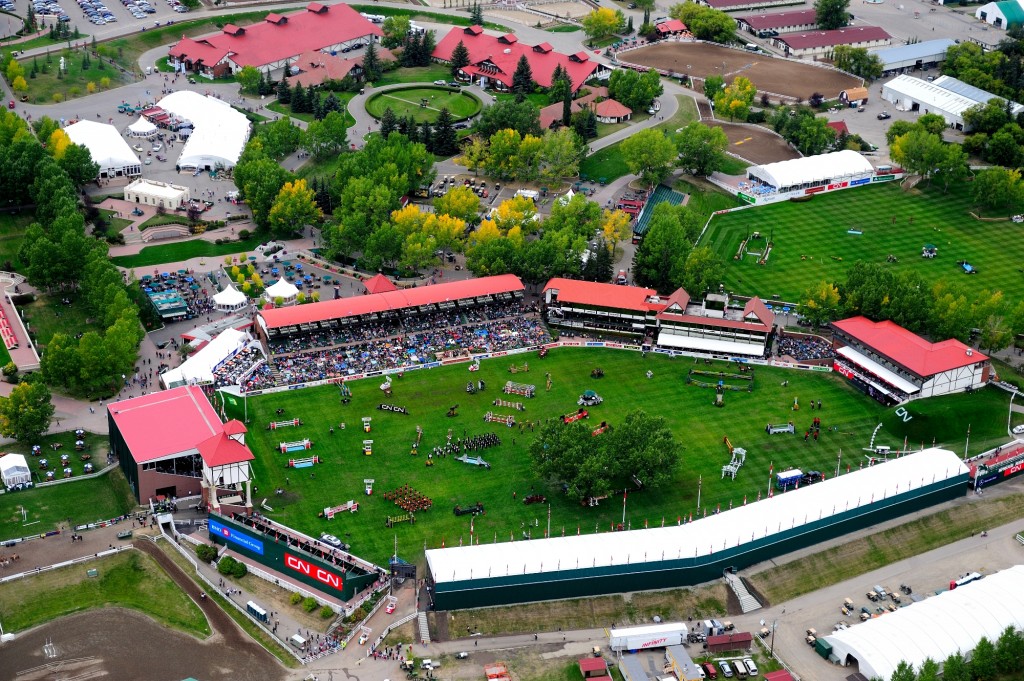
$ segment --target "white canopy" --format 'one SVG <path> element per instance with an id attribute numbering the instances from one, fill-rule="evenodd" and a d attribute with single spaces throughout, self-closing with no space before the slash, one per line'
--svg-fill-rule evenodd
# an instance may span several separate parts
<path id="1" fill-rule="evenodd" d="M 167 371 L 160 376 L 166 388 L 176 387 L 180 385 L 209 382 L 214 379 L 213 371 L 228 359 L 244 348 L 251 339 L 248 333 L 234 329 L 227 329 L 198 351 L 178 367 Z"/>
<path id="2" fill-rule="evenodd" d="M 213 169 L 219 166 L 234 167 L 249 137 L 250 123 L 244 115 L 222 100 L 183 89 L 166 96 L 158 102 L 158 106 L 178 117 L 192 122 L 194 129 L 180 154 L 177 165 L 184 168 Z"/>
<path id="3" fill-rule="evenodd" d="M 0 458 L 0 473 L 3 483 L 7 487 L 12 487 L 19 484 L 31 483 L 31 472 L 24 455 L 18 454 L 6 454 Z"/>
<path id="4" fill-rule="evenodd" d="M 752 177 L 760 180 L 782 191 L 804 185 L 812 186 L 826 182 L 840 181 L 873 174 L 873 168 L 869 161 L 858 152 L 851 150 L 844 150 L 836 152 L 749 167 L 747 172 Z"/>
<path id="5" fill-rule="evenodd" d="M 101 172 L 113 173 L 112 171 L 122 170 L 127 167 L 141 165 L 138 157 L 113 125 L 84 120 L 67 126 L 64 130 L 73 143 L 86 147 L 90 152 L 93 161 L 99 164 Z"/>
<path id="6" fill-rule="evenodd" d="M 970 654 L 983 636 L 994 643 L 1008 626 L 1019 630 L 1024 624 L 1024 565 L 1017 565 L 982 579 L 899 609 L 895 612 L 837 632 L 824 638 L 832 644 L 832 651 L 843 665 L 849 655 L 857 659 L 861 673 L 867 677 L 890 679 L 900 661 L 907 661 L 915 670 L 928 658 L 941 662 L 954 653 Z"/>
<path id="7" fill-rule="evenodd" d="M 282 278 L 265 290 L 265 297 L 268 302 L 272 302 L 279 298 L 287 302 L 295 299 L 299 291 L 294 285 Z"/>
<path id="8" fill-rule="evenodd" d="M 157 133 L 157 127 L 144 117 L 140 117 L 139 120 L 129 126 L 128 129 L 132 137 L 149 137 Z"/>
<path id="9" fill-rule="evenodd" d="M 222 291 L 213 296 L 213 301 L 216 308 L 222 311 L 233 311 L 245 305 L 248 301 L 247 296 L 229 283 Z"/>

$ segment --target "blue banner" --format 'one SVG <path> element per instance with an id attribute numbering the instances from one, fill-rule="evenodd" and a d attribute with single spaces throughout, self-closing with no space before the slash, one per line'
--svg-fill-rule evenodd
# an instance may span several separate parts
<path id="1" fill-rule="evenodd" d="M 263 543 L 246 534 L 240 532 L 224 525 L 216 520 L 210 519 L 208 524 L 209 532 L 217 534 L 226 540 L 234 543 L 252 552 L 262 556 L 264 553 L 264 548 Z"/>

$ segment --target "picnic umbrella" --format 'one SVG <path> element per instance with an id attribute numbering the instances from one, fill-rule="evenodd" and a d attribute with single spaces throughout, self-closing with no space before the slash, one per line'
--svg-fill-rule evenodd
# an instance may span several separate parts
<path id="1" fill-rule="evenodd" d="M 252 261 L 255 261 L 257 259 L 256 256 L 248 256 L 248 259 Z"/>
<path id="2" fill-rule="evenodd" d="M 184 280 L 189 283 L 191 283 L 195 280 L 194 279 L 193 277 L 185 277 L 185 279 Z"/>
<path id="3" fill-rule="evenodd" d="M 591 397 L 596 397 L 597 393 L 593 390 L 585 390 L 583 394 L 584 397 L 593 398 Z"/>
<path id="4" fill-rule="evenodd" d="M 788 314 L 791 310 L 792 309 L 788 306 L 783 306 L 782 308 L 783 312 Z"/>
<path id="5" fill-rule="evenodd" d="M 298 264 L 296 264 L 295 269 L 300 270 L 304 269 L 301 263 Z"/>
<path id="6" fill-rule="evenodd" d="M 186 275 L 187 273 L 187 271 L 183 269 L 180 269 L 176 272 L 181 275 Z"/>
<path id="7" fill-rule="evenodd" d="M 279 271 L 277 267 L 271 269 L 271 274 L 274 275 L 278 275 Z"/>
<path id="8" fill-rule="evenodd" d="M 772 310 L 773 308 L 774 307 L 770 304 L 766 304 L 765 306 L 768 310 Z"/>
<path id="9" fill-rule="evenodd" d="M 170 277 L 170 273 L 168 272 L 165 272 L 161 273 L 161 276 L 166 279 L 166 278 Z"/>

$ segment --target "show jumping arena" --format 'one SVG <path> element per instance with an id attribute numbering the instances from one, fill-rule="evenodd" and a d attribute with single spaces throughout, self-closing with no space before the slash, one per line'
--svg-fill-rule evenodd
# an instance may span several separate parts
<path id="1" fill-rule="evenodd" d="M 782 96 L 793 99 L 807 99 L 817 91 L 829 99 L 836 98 L 842 90 L 862 86 L 862 80 L 846 73 L 809 63 L 777 58 L 762 54 L 701 42 L 663 41 L 658 43 L 619 53 L 617 57 L 622 64 L 643 66 L 674 74 L 685 74 L 699 79 L 722 74 L 724 65 L 726 82 L 739 75 L 750 79 L 760 93 L 768 93 L 770 97 Z"/>

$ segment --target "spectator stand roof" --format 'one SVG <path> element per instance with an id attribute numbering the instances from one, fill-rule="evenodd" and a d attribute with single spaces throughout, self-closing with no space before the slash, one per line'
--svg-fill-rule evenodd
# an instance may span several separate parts
<path id="1" fill-rule="evenodd" d="M 616 533 L 613 540 L 605 533 L 548 538 L 518 543 L 514 551 L 505 544 L 484 544 L 427 550 L 426 557 L 433 580 L 439 585 L 505 576 L 536 575 L 581 569 L 634 566 L 681 558 L 708 557 L 715 553 L 784 532 L 833 515 L 871 505 L 878 501 L 967 475 L 968 469 L 956 454 L 947 450 L 933 448 L 914 453 L 849 474 L 843 475 L 680 525 Z"/>
<path id="2" fill-rule="evenodd" d="M 214 168 L 218 165 L 234 167 L 249 137 L 250 124 L 245 115 L 220 99 L 186 90 L 181 90 L 167 95 L 157 103 L 160 108 L 192 123 L 194 127 L 178 158 L 177 165 L 183 168 L 203 168 L 207 166 Z"/>
<path id="3" fill-rule="evenodd" d="M 522 295 L 526 288 L 516 275 L 508 274 L 397 290 L 389 292 L 324 301 L 285 308 L 263 310 L 260 314 L 261 324 L 267 329 L 275 329 L 340 319 L 381 312 L 406 309 L 452 301 L 464 300 L 510 293 Z"/>
<path id="4" fill-rule="evenodd" d="M 675 191 L 664 185 L 658 185 L 648 200 L 636 221 L 633 231 L 635 235 L 641 235 L 645 234 L 649 227 L 649 223 L 653 213 L 654 208 L 660 203 L 667 202 L 673 205 L 681 205 L 686 199 L 686 195 Z"/>
<path id="5" fill-rule="evenodd" d="M 660 310 L 665 303 L 652 303 L 651 299 L 659 296 L 655 290 L 646 288 L 559 278 L 552 278 L 545 287 L 545 292 L 552 291 L 557 297 L 558 304 L 575 304 L 605 309 L 626 310 L 645 313 L 651 310 Z"/>
<path id="6" fill-rule="evenodd" d="M 982 579 L 912 604 L 879 618 L 875 618 L 825 637 L 832 645 L 832 652 L 843 664 L 849 655 L 857 659 L 860 672 L 870 678 L 890 679 L 900 661 L 906 661 L 916 670 L 927 657 L 940 662 L 955 653 L 969 654 L 983 636 L 994 643 L 1007 627 L 1024 628 L 1024 565 L 1017 565 Z"/>
<path id="7" fill-rule="evenodd" d="M 109 404 L 108 412 L 137 464 L 178 456 L 185 453 L 197 451 L 197 444 L 223 431 L 223 425 L 212 405 L 198 386 L 183 386 Z"/>
<path id="8" fill-rule="evenodd" d="M 176 387 L 180 385 L 211 382 L 214 378 L 214 371 L 225 361 L 244 348 L 251 338 L 248 333 L 232 329 L 227 329 L 192 355 L 182 364 L 161 374 L 161 380 L 166 387 Z"/>
<path id="9" fill-rule="evenodd" d="M 72 142 L 88 149 L 94 162 L 98 163 L 101 172 L 110 169 L 119 169 L 129 166 L 140 166 L 140 160 L 128 144 L 121 136 L 113 125 L 85 120 L 68 125 L 64 130 Z"/>
<path id="10" fill-rule="evenodd" d="M 849 149 L 830 153 L 749 167 L 747 172 L 750 177 L 755 178 L 780 190 L 791 187 L 798 187 L 808 184 L 818 184 L 828 181 L 835 181 L 858 176 L 872 174 L 874 170 L 870 162 L 858 152 Z"/>
<path id="11" fill-rule="evenodd" d="M 893 68 L 902 68 L 915 65 L 917 61 L 929 62 L 933 60 L 938 61 L 944 61 L 946 50 L 957 43 L 954 39 L 945 38 L 898 46 L 872 49 L 868 52 L 875 55 L 880 59 L 884 70 L 889 70 Z M 813 16 L 814 10 L 809 10 Z"/>
<path id="12" fill-rule="evenodd" d="M 863 315 L 833 322 L 834 328 L 914 374 L 926 379 L 945 371 L 986 361 L 989 357 L 955 339 L 932 343 L 890 321 L 874 322 Z"/>

